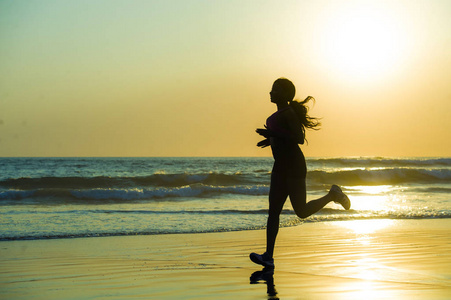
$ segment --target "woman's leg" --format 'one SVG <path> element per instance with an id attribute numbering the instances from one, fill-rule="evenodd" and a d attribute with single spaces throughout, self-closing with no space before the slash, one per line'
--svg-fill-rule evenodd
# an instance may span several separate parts
<path id="1" fill-rule="evenodd" d="M 286 177 L 283 173 L 273 172 L 271 176 L 271 183 L 269 195 L 269 211 L 268 215 L 266 235 L 267 235 L 267 243 L 266 252 L 269 257 L 273 257 L 275 242 L 278 233 L 279 227 L 279 217 L 282 210 L 285 202 L 288 196 L 287 184 L 286 183 Z"/>
<path id="2" fill-rule="evenodd" d="M 311 215 L 317 212 L 329 203 L 329 202 L 338 200 L 336 196 L 330 192 L 326 195 L 318 199 L 306 202 L 306 182 L 304 178 L 289 178 L 287 181 L 288 188 L 290 200 L 292 204 L 294 210 L 297 216 L 301 218 L 306 218 Z"/>

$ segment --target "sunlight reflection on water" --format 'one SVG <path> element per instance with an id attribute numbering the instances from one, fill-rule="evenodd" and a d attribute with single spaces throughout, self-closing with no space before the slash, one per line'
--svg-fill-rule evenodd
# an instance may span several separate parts
<path id="1" fill-rule="evenodd" d="M 359 220 L 347 221 L 337 222 L 336 226 L 341 226 L 351 230 L 355 232 L 354 233 L 363 235 L 373 233 L 381 229 L 383 229 L 394 224 L 395 220 L 383 219 L 377 219 L 375 220 Z"/>
<path id="2" fill-rule="evenodd" d="M 396 220 L 384 219 L 378 219 L 374 220 L 359 220 L 336 222 L 335 226 L 343 227 L 351 231 L 356 234 L 353 244 L 357 247 L 364 247 L 356 251 L 353 258 L 345 268 L 345 275 L 354 278 L 360 279 L 360 281 L 354 281 L 351 286 L 342 287 L 347 289 L 346 299 L 396 299 L 398 295 L 392 290 L 385 288 L 386 283 L 379 280 L 382 278 L 388 278 L 393 279 L 394 276 L 399 275 L 399 271 L 387 265 L 386 261 L 375 255 L 370 249 L 378 247 L 375 233 L 382 230 L 387 229 L 395 225 Z"/>

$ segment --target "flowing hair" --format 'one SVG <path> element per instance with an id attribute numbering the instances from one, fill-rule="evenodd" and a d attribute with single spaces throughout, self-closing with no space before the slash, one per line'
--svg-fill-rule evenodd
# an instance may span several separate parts
<path id="1" fill-rule="evenodd" d="M 293 100 L 296 92 L 294 84 L 286 78 L 279 78 L 273 83 L 281 86 L 285 92 L 283 96 L 288 102 L 295 112 L 298 117 L 302 133 L 306 142 L 305 133 L 306 129 L 319 130 L 321 124 L 318 118 L 309 116 L 308 113 L 309 108 L 306 104 L 310 101 L 316 102 L 312 96 L 309 96 L 304 100 L 300 102 L 295 100 Z"/>
<path id="2" fill-rule="evenodd" d="M 305 137 L 305 133 L 306 129 L 319 130 L 321 125 L 320 120 L 319 118 L 309 116 L 308 114 L 309 108 L 306 104 L 310 101 L 311 101 L 315 102 L 315 98 L 311 97 L 313 96 L 308 96 L 306 99 L 301 102 L 299 102 L 295 100 L 289 101 L 289 104 L 293 109 L 298 117 L 298 118 L 300 125 L 304 138 L 304 140 L 308 142 L 306 138 Z"/>

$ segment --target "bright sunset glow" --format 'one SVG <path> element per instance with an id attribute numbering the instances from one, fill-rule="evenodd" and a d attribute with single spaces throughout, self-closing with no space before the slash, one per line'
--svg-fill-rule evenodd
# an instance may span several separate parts
<path id="1" fill-rule="evenodd" d="M 345 2 L 329 13 L 325 15 L 326 19 L 321 32 L 323 43 L 323 53 L 327 64 L 332 70 L 345 76 L 348 80 L 357 81 L 380 80 L 383 76 L 387 76 L 392 69 L 399 65 L 409 46 L 406 39 L 410 35 L 408 25 L 402 23 L 403 15 L 397 15 L 390 11 L 390 7 L 386 4 L 382 4 L 364 2 L 360 3 L 350 2 Z"/>
<path id="2" fill-rule="evenodd" d="M 437 0 L 403 1 L 286 1 L 207 1 L 203 0 L 143 1 L 73 1 L 40 0 L 36 1 L 0 1 L 0 156 L 270 156 L 270 151 L 255 147 L 260 138 L 254 132 L 275 109 L 268 94 L 274 79 L 286 76 L 296 84 L 298 100 L 312 94 L 317 101 L 310 114 L 322 118 L 322 130 L 308 133 L 309 144 L 302 147 L 306 156 L 450 156 L 451 106 L 451 43 L 451 2 Z"/>

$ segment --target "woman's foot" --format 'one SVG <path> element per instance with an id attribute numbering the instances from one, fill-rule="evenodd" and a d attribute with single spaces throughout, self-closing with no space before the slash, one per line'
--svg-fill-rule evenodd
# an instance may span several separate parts
<path id="1" fill-rule="evenodd" d="M 265 252 L 264 254 L 260 255 L 256 253 L 251 253 L 249 257 L 250 257 L 251 261 L 257 264 L 259 264 L 265 267 L 272 268 L 274 268 L 274 261 L 272 257 L 268 257 L 270 256 Z"/>
<path id="2" fill-rule="evenodd" d="M 347 195 L 343 193 L 343 192 L 340 187 L 336 185 L 332 185 L 331 189 L 330 189 L 329 193 L 333 194 L 333 196 L 337 199 L 333 202 L 341 204 L 345 210 L 349 210 L 351 206 L 351 203 Z"/>

